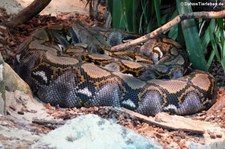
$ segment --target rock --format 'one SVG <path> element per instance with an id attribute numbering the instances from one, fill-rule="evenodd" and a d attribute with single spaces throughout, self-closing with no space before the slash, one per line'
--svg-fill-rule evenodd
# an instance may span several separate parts
<path id="1" fill-rule="evenodd" d="M 1 129 L 1 137 L 5 137 L 5 140 L 7 140 L 7 142 L 3 142 L 4 145 L 2 145 L 3 147 L 0 146 L 0 149 L 5 148 L 28 148 L 33 144 L 39 139 L 40 139 L 40 136 L 33 134 L 32 133 L 28 131 L 15 128 L 0 127 Z M 15 131 L 14 132 L 14 133 L 11 132 Z M 4 140 L 3 138 L 2 140 Z"/>
<path id="2" fill-rule="evenodd" d="M 13 92 L 8 92 L 7 90 L 5 95 L 7 100 L 6 104 L 6 108 L 7 112 L 8 113 L 12 116 L 16 117 L 16 118 L 25 120 L 29 122 L 33 122 L 31 121 L 35 118 L 49 120 L 53 119 L 53 118 L 48 112 L 44 106 L 41 102 L 28 95 L 23 92 L 17 90 Z M 20 114 L 23 113 L 22 115 Z"/>
<path id="3" fill-rule="evenodd" d="M 2 116 L 1 114 L 0 117 L 0 149 L 26 149 L 30 148 L 31 145 L 37 142 L 48 129 L 45 128 L 41 126 L 36 125 L 31 121 L 34 119 L 43 119 L 51 121 L 55 120 L 53 118 L 48 112 L 42 103 L 22 92 L 17 90 L 13 92 L 8 92 L 6 89 L 5 94 L 5 96 L 7 100 L 6 105 L 6 107 L 7 115 Z M 23 115 L 19 114 L 23 112 Z"/>
<path id="4" fill-rule="evenodd" d="M 0 149 L 4 149 L 2 144 L 0 142 Z"/>
<path id="5" fill-rule="evenodd" d="M 188 148 L 189 149 L 224 149 L 225 145 L 225 140 L 217 142 L 216 142 L 209 144 L 204 145 L 197 143 L 192 143 L 194 142 L 189 143 Z"/>
<path id="6" fill-rule="evenodd" d="M 27 94 L 31 97 L 32 97 L 32 92 L 28 84 L 22 80 L 14 70 L 6 63 L 4 61 L 1 54 L 0 55 L 0 114 L 5 114 L 6 112 L 6 102 L 10 102 L 7 97 L 7 100 L 5 100 L 5 90 L 10 91 L 14 91 L 18 90 L 23 92 Z"/>
<path id="7" fill-rule="evenodd" d="M 3 80 L 5 88 L 8 91 L 12 91 L 19 90 L 31 96 L 32 96 L 32 92 L 29 86 L 26 82 L 22 80 L 18 74 L 6 63 L 4 61 L 1 54 L 0 55 L 0 81 Z M 2 87 L 1 83 L 0 86 Z M 1 93 L 1 88 L 0 91 Z M 4 71 L 4 75 L 3 73 Z"/>
<path id="8" fill-rule="evenodd" d="M 0 53 L 0 114 L 5 114 L 5 90 L 4 75 L 4 63 L 2 55 Z"/>
<path id="9" fill-rule="evenodd" d="M 91 114 L 81 116 L 69 121 L 64 125 L 52 131 L 46 135 L 41 138 L 37 143 L 32 146 L 33 149 L 46 148 L 62 149 L 63 148 L 69 148 L 90 149 L 88 148 L 97 149 L 138 149 L 136 148 L 145 149 L 150 149 L 152 148 L 157 149 L 161 149 L 162 147 L 153 141 L 149 139 L 149 140 L 131 130 L 117 124 L 111 121 L 103 119 L 98 116 Z"/>
<path id="10" fill-rule="evenodd" d="M 5 82 L 6 90 L 11 91 L 19 90 L 31 96 L 32 96 L 32 92 L 28 84 L 20 78 L 18 74 L 6 63 L 3 64 L 5 64 L 4 68 L 5 66 L 5 79 L 4 77 Z"/>
<path id="11" fill-rule="evenodd" d="M 0 5 L 1 7 L 6 9 L 7 14 L 15 14 L 18 13 L 21 9 L 22 11 L 22 6 L 15 0 L 10 0 L 4 1 L 6 0 L 0 0 Z"/>

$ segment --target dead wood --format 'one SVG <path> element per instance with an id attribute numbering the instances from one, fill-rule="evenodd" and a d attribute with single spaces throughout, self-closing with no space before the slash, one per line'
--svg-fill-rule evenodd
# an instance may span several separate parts
<path id="1" fill-rule="evenodd" d="M 174 115 L 170 115 L 166 113 L 160 113 L 158 114 L 154 117 L 149 117 L 138 113 L 127 109 L 114 107 L 110 109 L 112 110 L 120 113 L 127 114 L 134 118 L 137 118 L 151 125 L 152 125 L 166 129 L 171 130 L 177 130 L 187 132 L 191 134 L 197 134 L 201 135 L 205 133 L 205 131 L 202 126 L 197 124 L 201 123 L 201 124 L 203 123 L 196 120 L 193 120 L 189 118 L 187 118 L 180 116 Z"/>
<path id="2" fill-rule="evenodd" d="M 32 123 L 39 124 L 37 125 L 42 125 L 48 128 L 53 129 L 58 128 L 58 127 L 63 125 L 66 123 L 62 121 L 50 120 L 40 119 L 34 118 L 32 121 Z"/>
<path id="3" fill-rule="evenodd" d="M 28 21 L 41 12 L 51 1 L 52 0 L 34 0 L 32 3 L 21 11 L 9 21 L 6 25 L 10 27 L 15 27 Z"/>
<path id="4" fill-rule="evenodd" d="M 167 30 L 172 27 L 184 20 L 191 19 L 197 19 L 201 18 L 206 19 L 220 18 L 224 18 L 225 16 L 225 10 L 221 11 L 213 11 L 209 12 L 205 11 L 201 12 L 194 12 L 186 14 L 182 14 L 177 16 L 173 19 L 162 26 L 153 31 L 152 32 L 145 35 L 141 37 L 131 41 L 126 42 L 126 43 L 115 46 L 114 46 L 110 49 L 113 51 L 118 51 L 129 48 L 131 46 L 139 44 L 144 42 L 151 38 L 153 38 L 159 35 Z"/>

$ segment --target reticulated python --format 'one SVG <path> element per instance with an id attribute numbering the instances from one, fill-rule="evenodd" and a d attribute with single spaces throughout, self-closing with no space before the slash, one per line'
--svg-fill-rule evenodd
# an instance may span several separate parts
<path id="1" fill-rule="evenodd" d="M 119 44 L 133 38 L 138 37 L 135 35 L 113 30 L 109 30 L 93 27 L 87 27 L 78 23 L 70 27 L 50 27 L 39 30 L 35 33 L 20 46 L 15 57 L 14 66 L 17 73 L 29 84 L 36 95 L 44 102 L 63 107 L 120 106 L 133 110 L 146 115 L 154 115 L 159 112 L 166 111 L 181 115 L 191 114 L 210 107 L 215 101 L 216 92 L 215 81 L 212 75 L 201 71 L 194 71 L 187 75 L 183 76 L 186 72 L 187 65 L 186 54 L 175 41 L 164 37 L 160 37 L 150 40 L 143 45 L 138 45 L 120 52 L 113 52 L 109 50 L 111 46 Z"/>

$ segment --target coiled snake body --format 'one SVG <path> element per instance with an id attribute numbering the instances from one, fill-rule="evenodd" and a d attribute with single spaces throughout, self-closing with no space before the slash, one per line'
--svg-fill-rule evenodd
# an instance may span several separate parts
<path id="1" fill-rule="evenodd" d="M 106 30 L 98 28 L 89 28 L 78 23 L 70 27 L 52 27 L 41 29 L 28 39 L 19 47 L 18 52 L 15 57 L 14 67 L 16 71 L 32 88 L 35 94 L 44 102 L 63 107 L 118 106 L 124 107 L 146 115 L 154 115 L 159 112 L 166 111 L 181 115 L 191 114 L 210 107 L 215 101 L 215 81 L 212 75 L 201 71 L 195 71 L 183 77 L 182 76 L 186 71 L 187 62 L 183 51 L 177 43 L 168 38 L 160 37 L 150 40 L 143 45 L 139 45 L 123 51 L 117 52 L 113 52 L 109 50 L 111 46 L 124 42 L 128 39 L 137 37 L 138 36 L 113 30 Z"/>

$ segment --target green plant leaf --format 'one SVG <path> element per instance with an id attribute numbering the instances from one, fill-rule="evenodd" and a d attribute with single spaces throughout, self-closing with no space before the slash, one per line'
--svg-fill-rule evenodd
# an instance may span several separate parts
<path id="1" fill-rule="evenodd" d="M 185 41 L 186 46 L 190 61 L 193 65 L 195 68 L 203 70 L 208 70 L 207 64 L 204 56 L 204 52 L 203 48 L 201 44 L 201 41 L 199 37 L 197 27 L 195 22 L 196 21 L 192 19 L 190 20 L 186 20 L 182 21 L 181 26 L 182 24 L 182 29 Z M 181 6 L 180 3 L 183 2 L 191 2 L 188 0 L 176 0 L 177 2 L 177 7 L 179 14 L 182 14 L 192 12 L 192 10 L 191 6 Z"/>
<path id="2" fill-rule="evenodd" d="M 161 0 L 153 0 L 155 12 L 156 13 L 157 23 L 158 26 L 161 26 L 161 17 L 160 10 Z"/>
<path id="3" fill-rule="evenodd" d="M 138 1 L 136 0 L 128 0 L 126 1 L 125 0 L 121 1 L 122 3 L 124 14 L 126 22 L 126 27 L 129 32 L 136 32 L 136 15 L 137 15 L 136 13 L 138 5 Z"/>
<path id="4" fill-rule="evenodd" d="M 115 29 L 116 28 L 124 30 L 126 28 L 125 19 L 123 11 L 123 6 L 121 0 L 113 0 L 111 1 L 112 9 L 112 13 L 111 11 L 112 19 L 112 25 Z"/>
<path id="5" fill-rule="evenodd" d="M 178 36 L 178 25 L 173 26 L 169 31 L 168 36 L 168 37 L 173 39 L 176 40 Z M 178 15 L 178 11 L 176 10 L 175 10 L 172 15 L 170 19 L 171 20 L 177 16 Z"/>
<path id="6" fill-rule="evenodd" d="M 209 24 L 209 25 L 205 31 L 204 35 L 203 35 L 201 40 L 203 51 L 204 49 L 204 54 L 207 50 L 207 48 L 210 42 L 210 35 L 213 34 L 213 31 L 210 30 L 210 28 L 215 28 L 216 26 L 215 21 L 216 20 L 212 19 Z"/>

